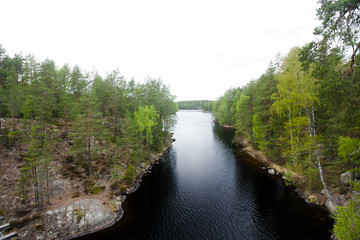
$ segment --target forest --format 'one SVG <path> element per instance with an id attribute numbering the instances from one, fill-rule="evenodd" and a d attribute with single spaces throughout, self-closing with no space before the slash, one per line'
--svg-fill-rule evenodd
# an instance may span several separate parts
<path id="1" fill-rule="evenodd" d="M 296 174 L 285 174 L 286 180 L 309 192 L 321 192 L 336 203 L 335 196 L 346 196 L 349 201 L 342 206 L 339 203 L 335 215 L 334 235 L 339 239 L 360 239 L 360 199 L 358 194 L 359 190 L 360 164 L 360 65 L 359 58 L 360 38 L 359 34 L 360 22 L 359 1 L 333 1 L 321 0 L 317 13 L 318 20 L 322 23 L 313 32 L 320 39 L 300 47 L 294 47 L 284 56 L 278 55 L 269 65 L 266 71 L 257 79 L 242 87 L 229 89 L 216 101 L 212 105 L 212 112 L 219 122 L 224 125 L 232 125 L 236 130 L 235 142 L 248 141 L 273 161 L 286 167 Z M 296 180 L 297 176 L 301 176 L 302 181 Z"/>
<path id="2" fill-rule="evenodd" d="M 197 110 L 211 111 L 209 110 L 211 109 L 206 109 L 206 106 L 209 106 L 209 103 L 213 102 L 209 100 L 191 100 L 189 101 L 181 101 L 177 102 L 179 110 L 180 109 Z"/>
<path id="3" fill-rule="evenodd" d="M 0 44 L 0 143 L 3 160 L 8 159 L 15 154 L 20 174 L 16 180 L 16 195 L 20 197 L 22 206 L 43 206 L 51 200 L 51 183 L 49 179 L 59 171 L 64 177 L 76 182 L 83 182 L 84 193 L 97 193 L 103 189 L 96 180 L 105 178 L 111 181 L 113 190 L 122 189 L 132 183 L 142 167 L 153 158 L 154 154 L 161 153 L 171 142 L 171 130 L 176 121 L 177 105 L 174 101 L 175 97 L 170 92 L 168 87 L 159 79 L 147 77 L 144 83 L 136 83 L 133 78 L 127 82 L 118 69 L 111 72 L 104 77 L 95 72 L 86 72 L 78 66 L 69 67 L 68 63 L 59 68 L 51 58 L 40 62 L 32 55 L 16 54 L 12 56 L 7 55 L 5 50 Z M 72 193 L 74 197 L 84 194 L 79 191 Z"/>

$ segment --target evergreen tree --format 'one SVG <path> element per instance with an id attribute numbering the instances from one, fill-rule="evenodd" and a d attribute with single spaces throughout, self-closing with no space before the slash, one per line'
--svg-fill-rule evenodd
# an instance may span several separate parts
<path id="1" fill-rule="evenodd" d="M 93 175 L 92 174 L 92 150 L 95 140 L 100 138 L 106 136 L 107 130 L 102 123 L 101 114 L 98 110 L 98 104 L 95 97 L 93 93 L 89 92 L 84 92 L 79 100 L 79 112 L 75 119 L 74 127 L 73 128 L 74 134 L 72 134 L 75 144 L 74 151 L 76 151 L 81 159 L 85 155 L 87 166 L 87 171 L 89 176 Z"/>

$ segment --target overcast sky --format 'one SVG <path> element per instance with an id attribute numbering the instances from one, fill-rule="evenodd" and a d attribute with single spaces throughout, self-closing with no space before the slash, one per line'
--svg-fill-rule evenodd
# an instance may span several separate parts
<path id="1" fill-rule="evenodd" d="M 171 92 L 180 100 L 207 99 L 213 100 L 219 97 L 230 87 L 240 87 L 264 73 L 271 60 L 275 59 L 277 53 L 286 54 L 293 46 L 301 46 L 315 38 L 312 33 L 314 28 L 319 24 L 316 20 L 317 0 L 259 0 L 253 1 L 233 0 L 183 0 L 179 1 L 165 0 L 98 0 L 0 0 L 0 42 L 11 57 L 14 53 L 33 54 L 40 61 L 50 57 L 60 68 L 65 62 L 73 66 L 77 64 L 83 69 L 89 71 L 95 69 L 105 78 L 106 73 L 118 68 L 128 81 L 134 76 L 136 82 L 142 82 L 146 76 L 159 78 L 170 87 Z"/>

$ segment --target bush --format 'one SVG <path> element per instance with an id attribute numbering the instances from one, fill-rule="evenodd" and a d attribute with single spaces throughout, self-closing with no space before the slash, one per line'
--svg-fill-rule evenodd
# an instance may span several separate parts
<path id="1" fill-rule="evenodd" d="M 130 164 L 127 169 L 125 174 L 124 179 L 127 184 L 131 184 L 134 180 L 136 177 L 136 173 L 135 168 L 134 166 Z"/>
<path id="2" fill-rule="evenodd" d="M 10 131 L 8 134 L 8 139 L 11 144 L 14 144 L 19 140 L 20 136 L 20 131 L 14 130 L 16 131 Z"/>
<path id="3" fill-rule="evenodd" d="M 293 185 L 294 182 L 292 178 L 293 176 L 291 172 L 284 172 L 283 177 L 285 185 L 289 187 Z"/>
<path id="4" fill-rule="evenodd" d="M 354 239 L 360 239 L 360 198 L 358 197 L 357 199 L 351 200 L 349 201 L 348 205 L 338 207 L 335 215 L 335 219 L 336 221 L 334 227 L 334 233 L 337 239 L 341 240 L 342 239 L 350 240 Z"/>
<path id="5" fill-rule="evenodd" d="M 85 191 L 84 189 L 85 194 L 97 194 L 101 192 L 101 190 L 104 190 L 104 187 L 100 187 L 95 184 L 91 184 L 93 185 L 88 185 L 85 189 Z"/>

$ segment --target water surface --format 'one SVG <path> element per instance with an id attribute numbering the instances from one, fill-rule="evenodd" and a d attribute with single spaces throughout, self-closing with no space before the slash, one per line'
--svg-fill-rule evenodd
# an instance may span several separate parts
<path id="1" fill-rule="evenodd" d="M 152 173 L 144 177 L 140 188 L 134 193 L 129 195 L 124 203 L 125 215 L 119 222 L 110 228 L 88 236 L 91 239 L 330 239 L 330 231 L 332 222 L 327 213 L 321 209 L 307 204 L 297 196 L 293 189 L 287 188 L 279 177 L 269 175 L 259 165 L 235 154 L 234 147 L 230 144 L 233 136 L 232 131 L 213 124 L 211 114 L 193 111 L 179 111 L 178 120 L 174 135 L 176 139 L 171 150 L 162 162 L 154 167 Z"/>

